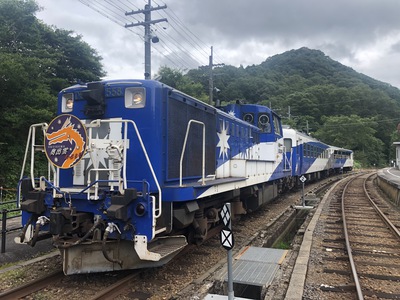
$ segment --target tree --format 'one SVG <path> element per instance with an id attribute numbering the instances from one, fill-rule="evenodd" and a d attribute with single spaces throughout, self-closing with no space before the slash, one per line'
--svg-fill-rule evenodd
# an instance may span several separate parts
<path id="1" fill-rule="evenodd" d="M 100 62 L 101 58 L 87 43 L 83 42 L 80 36 L 74 36 L 72 32 L 53 28 L 44 24 L 35 17 L 35 13 L 40 9 L 34 0 L 0 0 L 0 154 L 0 185 L 11 186 L 17 184 L 29 126 L 34 123 L 50 122 L 56 111 L 56 95 L 61 89 L 74 83 L 78 80 L 85 81 L 99 80 L 101 76 L 105 75 Z"/>
<path id="2" fill-rule="evenodd" d="M 160 77 L 160 81 L 165 84 L 183 92 L 205 102 L 207 101 L 207 96 L 204 92 L 204 87 L 199 83 L 194 82 L 189 78 L 184 76 L 183 73 L 178 70 L 170 68 L 166 66 L 161 66 L 156 76 Z"/>
<path id="3" fill-rule="evenodd" d="M 324 124 L 315 132 L 314 136 L 321 139 L 328 144 L 354 150 L 355 159 L 361 162 L 363 166 L 381 166 L 385 164 L 385 160 L 383 151 L 384 143 L 379 139 L 375 137 L 377 131 L 378 123 L 372 118 L 362 118 L 356 115 L 352 115 L 348 116 L 339 116 L 325 117 L 323 118 Z"/>

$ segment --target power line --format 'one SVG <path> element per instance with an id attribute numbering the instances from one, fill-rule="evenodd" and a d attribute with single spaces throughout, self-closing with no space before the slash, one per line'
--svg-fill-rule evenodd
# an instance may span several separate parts
<path id="1" fill-rule="evenodd" d="M 130 0 L 104 0 L 104 2 L 93 2 L 89 0 L 77 0 L 81 3 L 87 6 L 116 24 L 124 27 L 136 35 L 140 37 L 140 39 L 146 43 L 153 37 L 160 38 L 159 43 L 153 45 L 153 49 L 168 61 L 172 65 L 180 70 L 195 69 L 202 65 L 209 59 L 208 52 L 209 46 L 207 45 L 183 23 L 176 13 L 169 6 L 167 10 L 162 9 L 158 9 L 154 12 L 159 15 L 164 20 L 168 20 L 168 26 L 164 27 L 157 22 L 152 24 L 156 30 L 149 29 L 143 36 L 136 31 L 132 31 L 132 27 L 145 26 L 146 22 L 137 17 L 140 13 L 144 14 L 145 10 L 141 9 Z M 145 58 L 145 74 L 150 74 L 148 66 L 148 58 Z M 152 55 L 147 44 L 145 52 L 146 57 Z M 164 30 L 170 28 L 175 34 L 167 34 Z M 165 3 L 161 5 L 154 0 L 152 1 L 159 7 L 166 7 Z M 127 11 L 136 11 L 139 13 L 126 14 Z M 143 0 L 144 4 L 150 3 L 151 0 Z M 216 64 L 220 64 L 219 60 L 216 60 Z"/>

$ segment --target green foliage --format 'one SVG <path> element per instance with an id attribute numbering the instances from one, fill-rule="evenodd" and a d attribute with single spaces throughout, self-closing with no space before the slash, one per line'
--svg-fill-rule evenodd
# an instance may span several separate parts
<path id="1" fill-rule="evenodd" d="M 180 71 L 164 66 L 159 69 L 157 76 L 160 77 L 160 81 L 165 84 L 183 92 L 205 102 L 207 102 L 208 95 L 204 92 L 204 88 L 202 84 L 194 81 L 187 77 L 183 75 Z"/>
<path id="2" fill-rule="evenodd" d="M 379 166 L 385 163 L 384 151 L 384 144 L 380 139 L 375 136 L 379 124 L 372 118 L 362 118 L 356 115 L 351 115 L 349 116 L 339 116 L 323 117 L 323 124 L 315 133 L 315 137 L 322 139 L 329 144 L 353 150 L 358 161 L 365 166 Z"/>
<path id="3" fill-rule="evenodd" d="M 89 81 L 98 80 L 105 75 L 100 62 L 101 58 L 87 43 L 83 42 L 80 36 L 76 36 L 70 31 L 62 30 L 45 25 L 35 17 L 35 13 L 40 9 L 34 0 L 0 0 L 0 142 L 0 184 L 9 187 L 14 187 L 19 178 L 28 131 L 31 124 L 51 121 L 56 111 L 56 95 L 63 88 L 79 81 Z"/>
<path id="4" fill-rule="evenodd" d="M 270 106 L 283 117 L 283 122 L 294 128 L 313 134 L 325 142 L 333 145 L 346 146 L 356 152 L 356 158 L 364 167 L 373 166 L 384 166 L 395 157 L 392 145 L 393 141 L 391 134 L 400 120 L 400 90 L 385 83 L 375 80 L 337 62 L 329 58 L 321 51 L 302 48 L 297 50 L 292 50 L 269 58 L 259 65 L 250 66 L 246 68 L 229 66 L 214 68 L 214 86 L 221 90 L 220 97 L 225 103 L 231 103 L 237 100 L 244 100 L 248 103 L 255 103 Z M 205 91 L 208 85 L 208 69 L 203 67 L 196 70 L 191 70 L 185 76 L 196 82 L 201 82 Z M 350 143 L 349 136 L 355 139 Z"/>

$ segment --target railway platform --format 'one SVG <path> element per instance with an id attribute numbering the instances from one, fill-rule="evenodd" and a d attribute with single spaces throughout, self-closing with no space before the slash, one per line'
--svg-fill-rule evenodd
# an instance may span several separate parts
<path id="1" fill-rule="evenodd" d="M 396 168 L 390 167 L 391 168 L 386 168 L 382 169 L 377 172 L 377 183 L 380 188 L 386 193 L 391 200 L 396 206 L 400 207 L 400 170 Z"/>

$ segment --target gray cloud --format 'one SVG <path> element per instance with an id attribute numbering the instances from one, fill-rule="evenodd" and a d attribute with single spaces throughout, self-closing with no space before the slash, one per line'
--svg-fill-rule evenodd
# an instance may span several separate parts
<path id="1" fill-rule="evenodd" d="M 167 5 L 169 22 L 152 27 L 160 38 L 160 44 L 153 44 L 153 75 L 161 64 L 183 69 L 207 64 L 211 45 L 213 45 L 216 61 L 237 66 L 259 64 L 270 56 L 289 50 L 305 46 L 310 48 L 322 50 L 326 55 L 347 65 L 358 71 L 400 87 L 400 82 L 396 73 L 400 63 L 400 19 L 398 15 L 400 8 L 400 1 L 396 0 L 333 0 L 239 0 L 235 1 L 221 0 L 164 0 Z M 143 76 L 143 27 L 132 28 L 133 33 L 116 24 L 75 0 L 38 0 L 45 10 L 39 15 L 46 23 L 81 33 L 86 41 L 94 47 L 104 59 L 104 64 L 110 76 Z M 122 0 L 117 2 L 123 7 L 135 9 L 144 7 L 144 1 Z M 202 50 L 186 39 L 192 32 Z M 153 18 L 167 17 L 162 13 L 154 12 Z M 164 3 L 153 0 L 151 5 L 156 6 Z M 385 66 L 386 71 L 382 72 L 381 66 Z"/>

